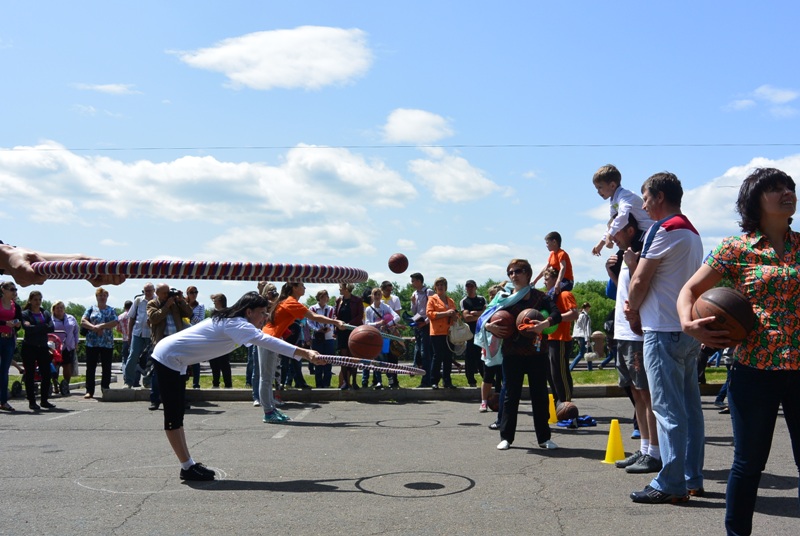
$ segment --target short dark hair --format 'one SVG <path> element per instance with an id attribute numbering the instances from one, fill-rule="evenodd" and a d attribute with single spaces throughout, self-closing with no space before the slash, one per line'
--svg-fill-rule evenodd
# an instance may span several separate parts
<path id="1" fill-rule="evenodd" d="M 784 172 L 774 168 L 757 168 L 743 182 L 740 189 L 736 205 L 736 209 L 742 219 L 739 224 L 743 232 L 752 232 L 759 228 L 761 214 L 760 198 L 763 193 L 780 186 L 785 186 L 794 192 L 795 184 L 792 178 Z M 788 218 L 790 224 L 793 218 Z"/>
<path id="2" fill-rule="evenodd" d="M 642 193 L 648 192 L 652 195 L 656 195 L 663 192 L 666 203 L 680 208 L 682 199 L 683 191 L 680 181 L 675 174 L 668 172 L 661 172 L 653 175 L 646 179 L 641 188 Z"/>
<path id="3" fill-rule="evenodd" d="M 562 238 L 559 232 L 554 231 L 549 233 L 545 236 L 545 240 L 555 240 L 560 248 L 562 242 Z"/>
<path id="4" fill-rule="evenodd" d="M 616 182 L 619 186 L 621 183 L 621 173 L 613 164 L 607 164 L 598 169 L 593 176 L 593 183 L 603 182 L 605 183 Z"/>
<path id="5" fill-rule="evenodd" d="M 424 277 L 421 273 L 417 272 L 410 274 L 410 279 L 419 281 L 424 284 Z"/>
<path id="6" fill-rule="evenodd" d="M 382 290 L 388 286 L 393 286 L 393 285 L 390 281 L 386 280 L 384 280 L 380 285 L 380 287 Z"/>

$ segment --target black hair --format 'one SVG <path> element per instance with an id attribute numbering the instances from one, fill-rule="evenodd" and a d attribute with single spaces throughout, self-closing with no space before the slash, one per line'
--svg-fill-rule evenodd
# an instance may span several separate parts
<path id="1" fill-rule="evenodd" d="M 257 292 L 252 291 L 246 293 L 235 303 L 232 306 L 214 310 L 211 315 L 211 319 L 218 320 L 224 318 L 246 317 L 246 311 L 269 306 L 269 301 Z"/>
<path id="2" fill-rule="evenodd" d="M 759 228 L 761 216 L 761 209 L 760 200 L 762 194 L 781 186 L 788 187 L 793 193 L 795 189 L 795 184 L 792 178 L 784 172 L 774 168 L 757 168 L 743 182 L 740 189 L 736 205 L 736 209 L 742 219 L 739 224 L 743 232 L 753 232 Z M 787 221 L 791 224 L 792 218 Z"/>
<path id="3" fill-rule="evenodd" d="M 410 279 L 418 280 L 422 283 L 424 283 L 424 278 L 422 274 L 418 272 L 417 272 L 410 274 Z"/>
<path id="4" fill-rule="evenodd" d="M 562 244 L 562 238 L 559 232 L 554 231 L 549 233 L 545 236 L 545 240 L 555 240 L 560 248 Z"/>

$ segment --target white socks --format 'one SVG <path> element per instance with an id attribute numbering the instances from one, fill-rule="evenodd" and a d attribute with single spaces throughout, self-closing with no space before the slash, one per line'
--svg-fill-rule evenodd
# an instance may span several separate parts
<path id="1" fill-rule="evenodd" d="M 181 464 L 181 468 L 185 470 L 187 470 L 196 463 L 191 456 L 186 462 L 182 462 Z"/>

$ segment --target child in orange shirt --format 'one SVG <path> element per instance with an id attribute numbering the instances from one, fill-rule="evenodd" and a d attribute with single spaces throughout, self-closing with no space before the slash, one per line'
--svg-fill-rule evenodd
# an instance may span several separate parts
<path id="1" fill-rule="evenodd" d="M 562 239 L 560 234 L 554 231 L 549 233 L 545 236 L 545 240 L 547 248 L 550 252 L 547 264 L 530 284 L 534 287 L 538 280 L 542 278 L 548 268 L 552 268 L 558 272 L 554 287 L 546 292 L 552 297 L 564 290 L 569 291 L 573 289 L 574 279 L 572 265 L 569 255 L 561 248 Z"/>

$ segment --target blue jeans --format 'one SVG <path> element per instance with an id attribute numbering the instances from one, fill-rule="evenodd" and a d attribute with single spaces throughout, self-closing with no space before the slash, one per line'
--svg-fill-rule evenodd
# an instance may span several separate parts
<path id="1" fill-rule="evenodd" d="M 16 336 L 12 337 L 6 337 L 0 338 L 0 404 L 4 404 L 8 402 L 9 394 L 8 389 L 9 373 L 9 368 L 13 359 L 16 348 Z"/>
<path id="2" fill-rule="evenodd" d="M 583 358 L 585 353 L 586 339 L 583 337 L 575 337 L 573 341 L 576 341 L 578 345 L 578 351 L 576 356 L 570 365 L 568 370 L 573 371 L 575 367 Z M 587 361 L 588 370 L 591 371 L 592 369 L 592 365 L 591 361 Z"/>
<path id="3" fill-rule="evenodd" d="M 246 372 L 245 376 L 246 380 L 246 385 L 251 387 L 251 380 L 253 372 L 254 363 L 258 362 L 257 361 L 257 346 L 253 345 L 247 348 L 247 357 Z"/>
<path id="4" fill-rule="evenodd" d="M 430 370 L 431 368 L 432 348 L 430 336 L 430 327 L 429 325 L 421 329 L 414 329 L 415 344 L 414 365 L 426 371 L 421 380 L 420 387 L 431 387 L 431 381 Z"/>
<path id="5" fill-rule="evenodd" d="M 141 376 L 139 368 L 139 358 L 150 341 L 150 337 L 144 337 L 131 335 L 130 350 L 128 357 L 126 361 L 123 373 L 124 383 L 132 386 L 139 384 Z"/>
<path id="6" fill-rule="evenodd" d="M 697 360 L 700 345 L 697 340 L 680 332 L 657 332 L 647 331 L 644 336 L 644 362 L 652 400 L 652 409 L 657 421 L 657 428 L 663 468 L 649 485 L 654 488 L 665 493 L 675 495 L 686 495 L 687 488 L 694 489 L 703 487 L 702 469 L 704 461 L 704 424 L 699 387 L 697 379 Z"/>
<path id="7" fill-rule="evenodd" d="M 252 369 L 251 373 L 248 377 L 248 381 L 252 384 L 252 396 L 254 401 L 259 401 L 260 378 L 259 369 L 258 348 L 254 345 L 250 347 L 250 349 L 254 355 L 253 358 Z"/>
<path id="8" fill-rule="evenodd" d="M 765 371 L 736 363 L 732 366 L 728 394 L 734 439 L 734 458 L 727 482 L 725 523 L 728 534 L 737 535 L 751 534 L 752 520 L 760 479 L 769 456 L 779 406 L 783 405 L 783 412 L 790 436 L 795 464 L 800 468 L 800 371 L 771 370 Z"/>

